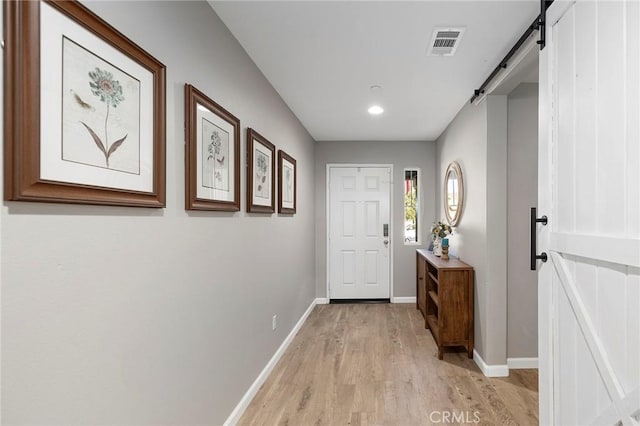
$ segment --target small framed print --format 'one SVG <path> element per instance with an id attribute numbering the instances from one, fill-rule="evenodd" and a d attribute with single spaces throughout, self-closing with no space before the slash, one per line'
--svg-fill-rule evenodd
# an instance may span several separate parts
<path id="1" fill-rule="evenodd" d="M 240 211 L 240 120 L 188 83 L 185 87 L 185 122 L 186 142 L 185 165 L 185 206 L 187 210 Z"/>
<path id="2" fill-rule="evenodd" d="M 247 128 L 247 154 L 248 158 L 247 177 L 247 212 L 264 213 L 275 213 L 275 193 L 274 189 L 275 177 L 275 146 L 253 129 Z"/>
<path id="3" fill-rule="evenodd" d="M 77 1 L 38 1 L 8 1 L 4 3 L 4 25 L 6 37 L 5 84 L 5 114 L 5 200 L 157 207 L 165 207 L 165 66 Z"/>
<path id="4" fill-rule="evenodd" d="M 297 198 L 296 194 L 297 190 L 297 169 L 296 160 L 280 149 L 278 152 L 278 213 L 285 214 L 296 214 L 296 204 Z"/>

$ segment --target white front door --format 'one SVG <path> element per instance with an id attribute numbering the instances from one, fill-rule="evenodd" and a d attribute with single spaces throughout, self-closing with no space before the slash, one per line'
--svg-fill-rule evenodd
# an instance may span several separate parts
<path id="1" fill-rule="evenodd" d="M 538 225 L 538 252 L 547 252 L 549 259 L 545 264 L 539 263 L 539 334 L 540 424 L 575 425 L 640 425 L 640 2 L 607 0 L 567 2 L 556 0 L 547 13 L 547 44 L 540 57 L 540 90 L 539 215 L 548 215 L 548 226 Z"/>
<path id="2" fill-rule="evenodd" d="M 350 167 L 330 166 L 328 176 L 328 215 L 329 253 L 328 257 L 329 299 L 386 299 L 390 297 L 390 262 L 391 256 L 390 201 L 391 169 L 387 167 Z"/>

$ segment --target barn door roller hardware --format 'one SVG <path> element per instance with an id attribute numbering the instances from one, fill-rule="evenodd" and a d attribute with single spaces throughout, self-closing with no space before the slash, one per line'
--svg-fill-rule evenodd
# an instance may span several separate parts
<path id="1" fill-rule="evenodd" d="M 538 24 L 537 28 L 539 31 L 539 39 L 536 43 L 540 46 L 540 50 L 543 50 L 546 44 L 546 12 L 548 8 L 553 2 L 553 0 L 540 0 L 540 7 L 541 11 L 538 20 Z"/>
<path id="2" fill-rule="evenodd" d="M 513 56 L 528 39 L 535 30 L 539 30 L 539 39 L 536 43 L 540 46 L 540 50 L 544 49 L 546 41 L 545 38 L 546 11 L 553 2 L 553 0 L 540 0 L 541 13 L 536 18 L 506 55 L 480 87 L 474 91 L 474 93 L 470 100 L 471 104 L 479 97 L 484 94 L 486 88 L 501 70 L 506 69 L 508 66 L 509 61 Z"/>

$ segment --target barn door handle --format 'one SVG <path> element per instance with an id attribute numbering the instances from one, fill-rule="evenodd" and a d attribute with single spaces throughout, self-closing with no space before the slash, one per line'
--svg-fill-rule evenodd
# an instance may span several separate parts
<path id="1" fill-rule="evenodd" d="M 548 257 L 544 251 L 539 255 L 537 255 L 537 236 L 536 227 L 537 223 L 542 223 L 545 227 L 548 223 L 548 219 L 546 215 L 544 215 L 540 218 L 537 217 L 537 211 L 536 207 L 531 207 L 531 235 L 530 264 L 530 269 L 534 271 L 536 270 L 536 261 L 540 259 L 543 263 L 547 261 Z"/>

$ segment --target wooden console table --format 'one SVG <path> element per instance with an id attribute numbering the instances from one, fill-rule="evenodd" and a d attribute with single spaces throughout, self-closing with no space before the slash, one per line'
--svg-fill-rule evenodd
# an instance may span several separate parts
<path id="1" fill-rule="evenodd" d="M 422 249 L 417 249 L 417 268 L 416 283 L 417 309 L 421 311 L 425 319 L 425 327 L 430 329 L 438 347 L 438 358 L 443 359 L 443 348 L 449 346 L 465 346 L 469 358 L 473 358 L 474 332 L 474 272 L 473 267 L 453 257 L 449 260 L 443 260 L 429 251 Z"/>

